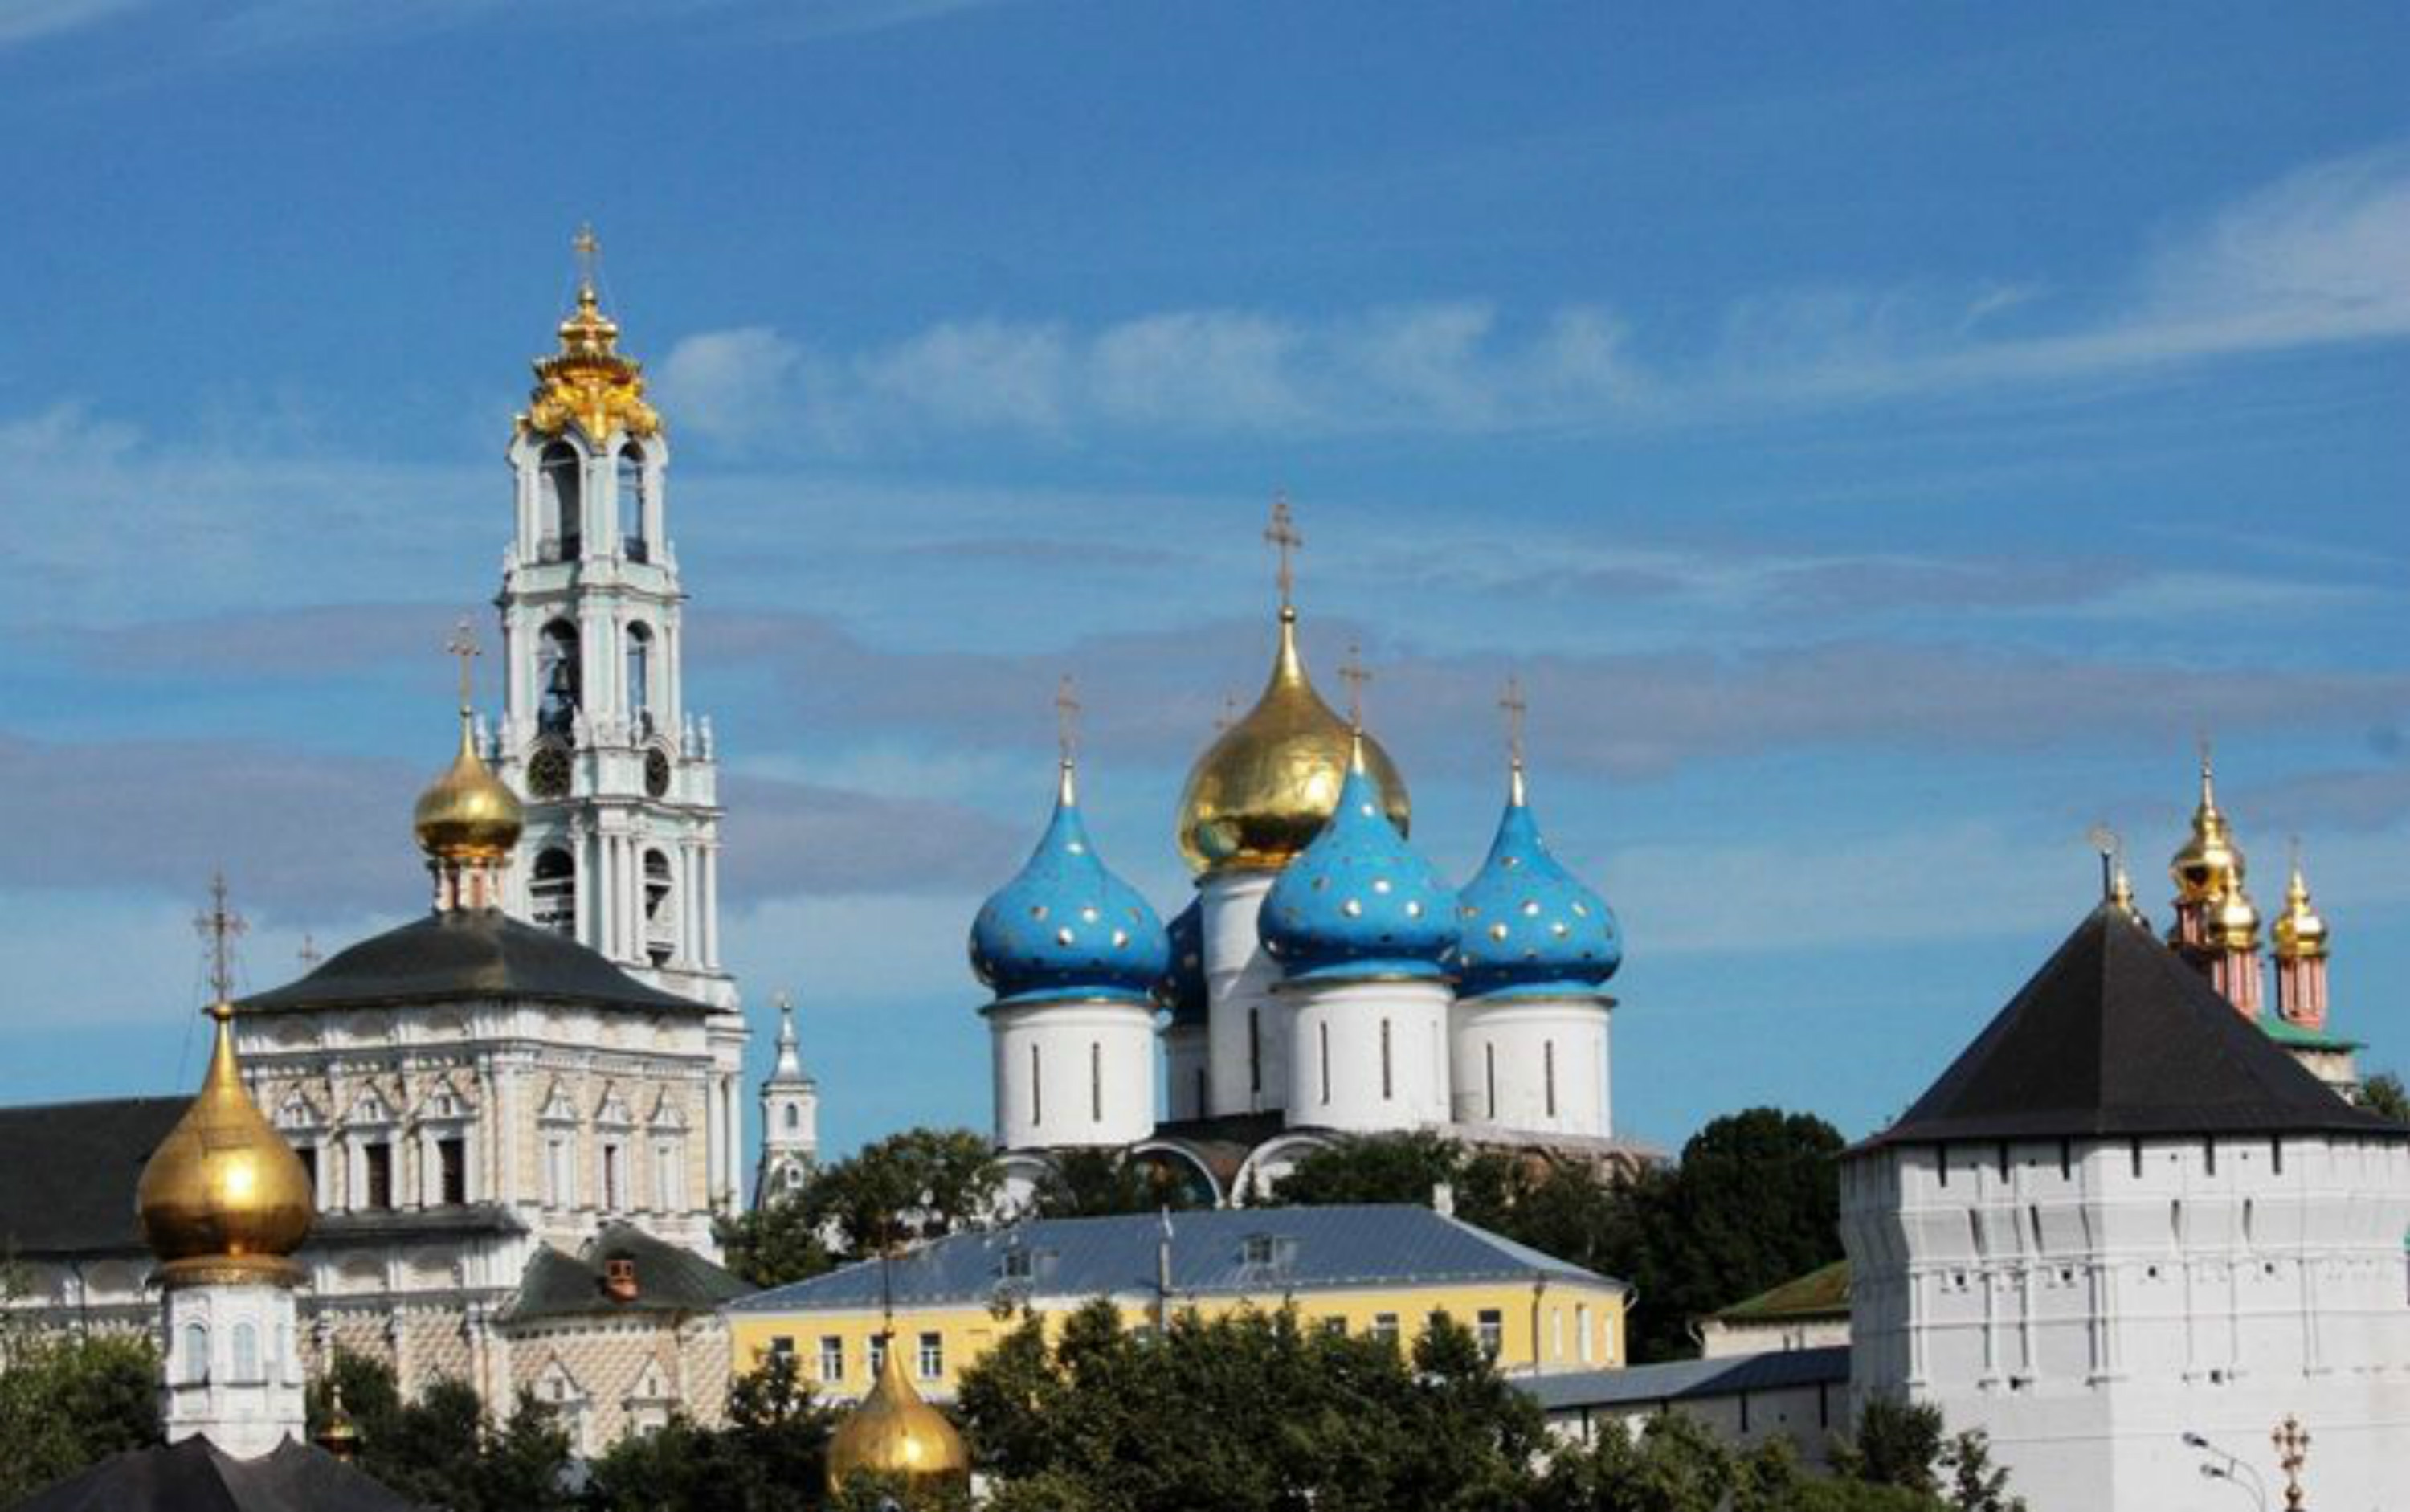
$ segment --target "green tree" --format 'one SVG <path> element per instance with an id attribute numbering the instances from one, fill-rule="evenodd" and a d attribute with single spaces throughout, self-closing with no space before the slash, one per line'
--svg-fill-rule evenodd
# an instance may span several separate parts
<path id="1" fill-rule="evenodd" d="M 1345 1137 L 1303 1157 L 1272 1186 L 1271 1205 L 1318 1206 L 1375 1203 L 1431 1204 L 1437 1186 L 1456 1184 L 1465 1170 L 1468 1156 L 1462 1146 L 1441 1133 L 1422 1130 L 1402 1133 Z"/>
<path id="2" fill-rule="evenodd" d="M 1938 1406 L 1877 1397 L 1864 1404 L 1851 1437 L 1836 1445 L 1833 1456 L 1836 1470 L 1848 1478 L 1871 1484 L 1894 1486 L 1927 1495 L 1938 1490 L 1937 1467 L 1944 1448 L 1944 1424 Z"/>
<path id="3" fill-rule="evenodd" d="M 2360 1104 L 2369 1111 L 2396 1123 L 2410 1124 L 2410 1089 L 2406 1089 L 2402 1078 L 2390 1071 L 2371 1076 L 2363 1084 L 2360 1093 Z"/>
<path id="4" fill-rule="evenodd" d="M 807 1200 L 806 1190 L 780 1193 L 771 1200 L 741 1214 L 724 1215 L 715 1220 L 714 1234 L 722 1248 L 728 1269 L 757 1287 L 767 1289 L 823 1273 L 838 1263 L 823 1236 L 824 1215 Z"/>
<path id="5" fill-rule="evenodd" d="M 1118 1151 L 1095 1148 L 1065 1151 L 1053 1156 L 1034 1195 L 1034 1215 L 1046 1218 L 1099 1216 L 1155 1212 L 1162 1209 L 1185 1210 L 1199 1205 L 1197 1194 L 1169 1169 L 1154 1162 L 1130 1157 Z"/>
<path id="6" fill-rule="evenodd" d="M 890 1243 L 934 1238 L 983 1224 L 997 1203 L 1003 1174 L 988 1139 L 965 1129 L 913 1128 L 866 1146 L 847 1159 L 814 1170 L 802 1185 L 753 1213 L 719 1220 L 715 1230 L 733 1272 L 765 1288 L 820 1274 L 839 1263 L 874 1254 Z"/>
<path id="7" fill-rule="evenodd" d="M 490 1424 L 475 1389 L 458 1380 L 435 1380 L 414 1401 L 402 1402 L 390 1368 L 373 1359 L 338 1349 L 322 1379 L 307 1392 L 307 1423 L 313 1437 L 326 1425 L 331 1406 L 330 1382 L 340 1382 L 344 1406 L 360 1432 L 359 1465 L 363 1471 L 415 1502 L 457 1512 L 563 1512 L 576 1504 L 563 1487 L 572 1451 L 568 1435 L 550 1408 L 523 1391 L 501 1425 Z"/>
<path id="8" fill-rule="evenodd" d="M 47 1333 L 14 1329 L 0 1344 L 0 1505 L 7 1505 L 114 1453 L 155 1444 L 162 1440 L 157 1403 L 161 1364 L 149 1338 L 137 1335 Z"/>

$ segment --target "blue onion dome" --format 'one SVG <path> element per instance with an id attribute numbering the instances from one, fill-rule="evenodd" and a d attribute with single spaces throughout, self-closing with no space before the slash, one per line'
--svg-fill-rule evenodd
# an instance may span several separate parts
<path id="1" fill-rule="evenodd" d="M 1459 894 L 1461 930 L 1459 976 L 1465 996 L 1562 995 L 1597 992 L 1620 966 L 1622 947 L 1618 922 L 1600 894 L 1572 876 L 1551 853 L 1528 805 L 1521 762 L 1513 767 L 1509 799 L 1487 861 Z"/>
<path id="2" fill-rule="evenodd" d="M 1369 772 L 1359 736 L 1331 819 L 1285 869 L 1266 896 L 1258 917 L 1259 938 L 1291 981 L 1373 976 L 1441 977 L 1452 961 L 1459 938 L 1455 895 L 1430 864 L 1411 847 L 1384 810 L 1381 789 Z"/>
<path id="3" fill-rule="evenodd" d="M 1169 1011 L 1169 1026 L 1175 1029 L 1206 1027 L 1209 1018 L 1209 999 L 1203 960 L 1201 899 L 1194 899 L 1167 926 L 1170 967 L 1155 990 L 1157 998 Z"/>
<path id="4" fill-rule="evenodd" d="M 1064 762 L 1056 806 L 1046 833 L 1019 874 L 984 902 L 968 939 L 971 966 L 1002 1003 L 1065 997 L 1107 997 L 1146 1002 L 1168 970 L 1169 953 L 1164 925 L 1141 894 L 1103 865 L 1087 836 L 1077 800 L 1073 766 Z"/>

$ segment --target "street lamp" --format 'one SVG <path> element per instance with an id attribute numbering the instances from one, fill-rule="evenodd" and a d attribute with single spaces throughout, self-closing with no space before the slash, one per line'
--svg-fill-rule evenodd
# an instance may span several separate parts
<path id="1" fill-rule="evenodd" d="M 2198 1468 L 2204 1477 L 2226 1480 L 2252 1496 L 2259 1512 L 2267 1512 L 2267 1502 L 2264 1485 L 2254 1469 L 2237 1457 L 2221 1448 L 2198 1432 L 2186 1432 L 2181 1436 L 2184 1445 L 2218 1462 L 2202 1461 Z"/>

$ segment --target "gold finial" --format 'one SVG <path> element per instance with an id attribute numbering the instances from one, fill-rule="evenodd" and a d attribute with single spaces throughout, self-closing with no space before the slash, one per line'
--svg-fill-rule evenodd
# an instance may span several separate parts
<path id="1" fill-rule="evenodd" d="M 1285 618 L 1294 617 L 1294 567 L 1293 553 L 1304 545 L 1304 539 L 1296 528 L 1287 497 L 1284 491 L 1275 494 L 1270 519 L 1262 538 L 1276 548 L 1278 555 L 1277 579 L 1282 614 Z"/>
<path id="2" fill-rule="evenodd" d="M 209 945 L 211 960 L 210 981 L 212 1006 L 230 1003 L 234 993 L 234 942 L 249 930 L 248 921 L 231 908 L 229 888 L 222 871 L 213 874 L 210 887 L 210 907 L 194 918 L 196 929 Z"/>
<path id="3" fill-rule="evenodd" d="M 1076 802 L 1075 774 L 1077 762 L 1078 720 L 1082 707 L 1076 695 L 1074 679 L 1068 673 L 1061 677 L 1054 702 L 1058 726 L 1058 749 L 1060 778 L 1058 796 L 1060 802 L 1067 806 Z"/>
<path id="4" fill-rule="evenodd" d="M 474 635 L 471 620 L 465 615 L 457 624 L 453 635 L 445 644 L 445 650 L 458 660 L 458 692 L 460 712 L 465 719 L 471 715 L 472 707 L 473 661 L 482 654 Z"/>
<path id="5" fill-rule="evenodd" d="M 2325 956 L 2329 948 L 2328 924 L 2315 909 L 2302 866 L 2300 837 L 2293 836 L 2290 843 L 2290 866 L 2283 911 L 2271 928 L 2277 954 L 2283 960 L 2307 960 Z"/>
<path id="6" fill-rule="evenodd" d="M 2272 1434 L 2272 1442 L 2279 1455 L 2278 1465 L 2286 1474 L 2285 1502 L 2288 1512 L 2300 1512 L 2304 1505 L 2305 1490 L 2301 1479 L 2301 1472 L 2305 1466 L 2313 1438 L 2301 1426 L 2295 1416 L 2288 1414 Z"/>
<path id="7" fill-rule="evenodd" d="M 579 298 L 581 303 L 592 303 L 597 298 L 597 284 L 602 247 L 590 223 L 582 223 L 573 240 L 573 249 L 579 265 Z"/>
<path id="8" fill-rule="evenodd" d="M 1346 657 L 1337 673 L 1349 689 L 1349 723 L 1353 731 L 1360 734 L 1363 728 L 1363 688 L 1373 679 L 1373 675 L 1362 664 L 1360 644 L 1351 641 Z"/>
<path id="9" fill-rule="evenodd" d="M 2092 826 L 2085 836 L 2100 859 L 2104 902 L 2131 918 L 2141 918 L 2125 862 L 2124 843 L 2121 836 L 2104 821 Z"/>
<path id="10" fill-rule="evenodd" d="M 1510 771 L 1510 800 L 1517 807 L 1525 804 L 1525 719 L 1528 708 L 1517 676 L 1510 674 L 1498 705 L 1506 716 Z"/>

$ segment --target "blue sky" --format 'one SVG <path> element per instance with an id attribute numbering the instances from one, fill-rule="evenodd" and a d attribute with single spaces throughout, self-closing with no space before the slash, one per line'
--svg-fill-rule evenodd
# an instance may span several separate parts
<path id="1" fill-rule="evenodd" d="M 2336 933 L 2336 1015 L 2377 1066 L 2410 1067 L 2410 14 L 2398 6 L 1867 7 L 965 3 L 428 5 L 0 0 L 0 497 L 12 536 L 0 560 L 1 671 L 0 1098 L 154 1091 L 190 1081 L 198 967 L 188 917 L 221 863 L 256 923 L 244 961 L 254 985 L 423 906 L 406 807 L 447 750 L 445 628 L 489 600 L 509 520 L 505 429 L 571 284 L 570 231 L 597 224 L 611 298 L 673 428 L 672 530 L 689 582 L 690 699 L 715 716 L 729 778 L 727 946 L 756 1009 L 792 989 L 837 1148 L 915 1120 L 986 1124 L 986 1047 L 962 937 L 1044 821 L 1057 676 L 1082 679 L 1092 829 L 1107 857 L 1170 910 L 1187 888 L 1169 835 L 1180 778 L 1229 692 L 1253 693 L 1270 648 L 1263 510 L 1285 487 L 1300 514 L 1308 655 L 1325 676 L 1354 639 L 1376 673 L 1368 710 L 1414 785 L 1419 843 L 1459 875 L 1479 860 L 1501 798 L 1499 683 L 1522 676 L 1543 823 L 1625 922 L 1615 1090 L 1625 1130 L 1670 1145 L 1719 1110 L 1770 1100 L 1867 1131 L 1918 1093 L 2089 905 L 2088 823 L 2117 825 L 2159 917 L 2202 730 L 2268 907 L 2295 835 Z"/>

